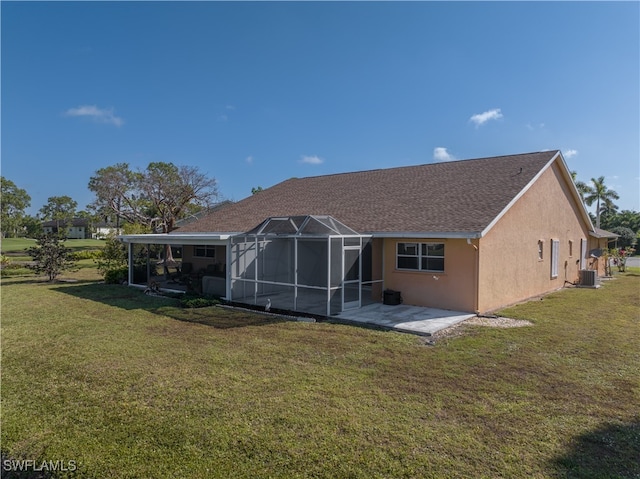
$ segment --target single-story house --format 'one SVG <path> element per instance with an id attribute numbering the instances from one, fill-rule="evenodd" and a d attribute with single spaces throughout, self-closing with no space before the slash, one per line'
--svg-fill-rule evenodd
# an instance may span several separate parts
<path id="1" fill-rule="evenodd" d="M 174 280 L 187 278 L 200 291 L 221 296 L 230 301 L 319 314 L 332 315 L 373 302 L 394 302 L 400 298 L 406 304 L 480 313 L 485 313 L 539 295 L 604 274 L 604 265 L 599 256 L 612 234 L 594 228 L 560 151 L 539 152 L 291 179 L 282 182 L 188 224 L 169 234 L 131 235 L 120 237 L 129 244 L 130 262 L 129 283 L 144 286 L 159 276 L 154 262 L 161 245 L 180 247 L 181 259 Z"/>
<path id="2" fill-rule="evenodd" d="M 93 227 L 92 239 L 104 239 L 113 234 L 120 234 L 122 229 L 123 228 L 119 228 L 112 224 L 107 222 L 101 221 L 92 225 Z"/>

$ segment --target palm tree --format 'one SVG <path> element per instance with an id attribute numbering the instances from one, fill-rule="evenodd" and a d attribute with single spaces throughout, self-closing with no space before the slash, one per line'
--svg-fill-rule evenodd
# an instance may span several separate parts
<path id="1" fill-rule="evenodd" d="M 577 172 L 575 171 L 571 171 L 571 176 L 578 191 L 580 195 L 582 200 L 584 201 L 584 196 L 587 191 L 588 186 L 583 182 L 577 180 Z"/>
<path id="2" fill-rule="evenodd" d="M 610 198 L 605 198 L 602 202 L 600 209 L 601 209 L 601 223 L 603 228 L 610 231 L 610 228 L 615 227 L 615 219 L 618 214 L 618 206 L 614 204 Z"/>
<path id="3" fill-rule="evenodd" d="M 612 209 L 613 204 L 612 200 L 619 199 L 619 195 L 613 190 L 608 189 L 604 184 L 604 175 L 596 179 L 592 177 L 591 181 L 592 185 L 586 185 L 584 201 L 589 207 L 596 201 L 596 227 L 600 229 L 601 202 L 607 205 L 608 209 Z"/>

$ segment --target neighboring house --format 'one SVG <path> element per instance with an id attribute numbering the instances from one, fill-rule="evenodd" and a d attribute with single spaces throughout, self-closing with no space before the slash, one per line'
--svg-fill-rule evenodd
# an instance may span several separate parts
<path id="1" fill-rule="evenodd" d="M 71 221 L 59 220 L 44 221 L 42 224 L 44 234 L 57 234 L 59 230 L 66 229 L 65 237 L 68 239 L 85 239 L 91 237 L 89 225 L 89 221 L 84 218 L 73 218 Z"/>
<path id="2" fill-rule="evenodd" d="M 121 233 L 121 228 L 117 228 L 112 224 L 105 222 L 93 223 L 93 231 L 92 235 L 91 235 L 93 239 L 103 239 L 107 238 L 110 234 L 116 234 L 116 235 Z"/>
<path id="3" fill-rule="evenodd" d="M 151 244 L 169 244 L 183 246 L 182 262 L 195 274 L 200 288 L 238 302 L 330 315 L 365 304 L 395 298 L 389 290 L 399 292 L 405 304 L 484 313 L 579 282 L 580 269 L 604 274 L 604 266 L 597 253 L 614 235 L 594 228 L 560 151 L 542 152 L 302 178 L 292 178 L 188 224 L 171 234 L 133 235 L 120 237 L 130 245 L 130 283 L 144 284 L 151 279 Z M 134 259 L 139 266 L 147 258 L 147 276 L 134 278 Z"/>
<path id="4" fill-rule="evenodd" d="M 118 234 L 121 232 L 112 225 L 105 222 L 96 223 L 92 224 L 87 218 L 74 218 L 70 221 L 58 220 L 54 220 L 43 222 L 42 225 L 44 234 L 57 234 L 59 230 L 65 229 L 65 237 L 68 239 L 104 239 L 110 234 Z"/>

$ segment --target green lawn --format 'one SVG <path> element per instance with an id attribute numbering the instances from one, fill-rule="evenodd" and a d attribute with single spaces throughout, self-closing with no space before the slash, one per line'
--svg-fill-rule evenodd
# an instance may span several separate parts
<path id="1" fill-rule="evenodd" d="M 10 266 L 3 268 L 0 272 L 0 276 L 6 277 L 27 276 L 33 276 L 33 272 L 24 264 L 32 261 L 32 257 L 27 254 L 26 250 L 31 247 L 36 245 L 36 240 L 25 238 L 6 238 L 1 240 L 0 247 L 2 254 L 8 258 Z M 104 241 L 91 239 L 77 240 L 73 239 L 64 241 L 64 245 L 73 252 L 78 252 L 88 250 L 96 250 L 104 248 Z M 95 277 L 96 271 L 96 264 L 94 260 L 90 259 L 77 260 L 76 269 L 89 269 L 94 271 L 87 273 L 74 275 L 78 278 L 83 279 L 89 279 Z"/>
<path id="2" fill-rule="evenodd" d="M 28 248 L 36 245 L 36 240 L 28 238 L 0 238 L 0 250 L 2 254 L 20 252 L 24 252 Z"/>
<path id="3" fill-rule="evenodd" d="M 77 461 L 72 477 L 103 478 L 259 478 L 266 477 L 441 478 L 524 477 L 627 478 L 640 476 L 640 297 L 640 273 L 636 270 L 609 281 L 599 290 L 569 289 L 504 311 L 504 315 L 532 320 L 533 326 L 509 329 L 463 326 L 461 335 L 438 340 L 433 347 L 414 336 L 338 324 L 296 322 L 218 307 L 182 311 L 169 299 L 149 297 L 134 289 L 88 281 L 48 284 L 29 278 L 2 279 L 2 452 L 7 457 L 41 460 Z"/>
<path id="4" fill-rule="evenodd" d="M 36 245 L 36 240 L 27 238 L 2 238 L 0 244 L 0 251 L 4 254 L 8 253 L 23 252 L 28 248 Z M 65 246 L 74 250 L 74 251 L 90 249 L 98 249 L 104 247 L 104 240 L 86 239 L 71 239 L 64 242 Z"/>

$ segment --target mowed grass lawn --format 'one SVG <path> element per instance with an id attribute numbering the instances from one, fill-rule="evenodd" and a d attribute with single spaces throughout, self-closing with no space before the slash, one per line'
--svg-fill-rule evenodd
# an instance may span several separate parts
<path id="1" fill-rule="evenodd" d="M 181 310 L 171 300 L 145 296 L 139 290 L 89 281 L 50 284 L 27 277 L 2 279 L 2 450 L 4 457 L 42 461 L 74 461 L 78 469 L 58 476 L 97 478 L 219 478 L 309 477 L 352 478 L 640 477 L 640 275 L 637 270 L 605 283 L 600 290 L 570 289 L 503 311 L 505 316 L 532 320 L 533 326 L 508 329 L 463 325 L 461 335 L 446 337 L 431 345 L 416 336 L 339 324 L 295 322 L 221 307 Z"/>
<path id="2" fill-rule="evenodd" d="M 12 253 L 21 252 L 26 254 L 25 250 L 36 245 L 36 240 L 27 238 L 2 238 L 0 241 L 0 251 L 3 253 Z M 90 249 L 99 249 L 104 247 L 104 240 L 88 239 L 69 239 L 64 242 L 65 246 L 75 251 Z"/>

